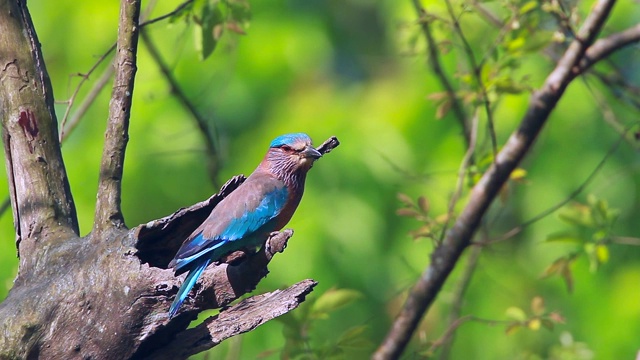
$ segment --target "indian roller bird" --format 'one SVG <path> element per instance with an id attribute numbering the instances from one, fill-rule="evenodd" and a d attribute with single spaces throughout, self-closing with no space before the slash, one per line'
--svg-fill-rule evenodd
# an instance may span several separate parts
<path id="1" fill-rule="evenodd" d="M 242 248 L 254 248 L 263 244 L 271 232 L 281 230 L 291 218 L 302 198 L 306 176 L 314 161 L 323 155 L 312 146 L 310 137 L 302 132 L 278 136 L 271 143 L 268 151 L 262 161 L 247 179 L 214 207 L 207 219 L 186 239 L 169 265 L 177 275 L 188 272 L 169 310 L 169 319 L 175 315 L 200 276 L 209 264 L 218 260 L 224 255 Z"/>

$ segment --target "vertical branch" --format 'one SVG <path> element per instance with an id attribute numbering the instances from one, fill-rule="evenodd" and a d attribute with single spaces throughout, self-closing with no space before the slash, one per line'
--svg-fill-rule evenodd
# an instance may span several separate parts
<path id="1" fill-rule="evenodd" d="M 121 5 L 118 31 L 117 50 L 115 61 L 116 73 L 110 105 L 108 122 L 105 137 L 105 143 L 100 168 L 100 173 L 96 209 L 94 223 L 94 230 L 100 231 L 109 227 L 124 227 L 124 220 L 121 210 L 121 185 L 126 145 L 128 141 L 128 130 L 136 68 L 136 57 L 138 41 L 140 5 L 140 0 L 122 0 Z"/>
<path id="2" fill-rule="evenodd" d="M 495 133 L 493 117 L 491 109 L 490 102 L 486 89 L 482 80 L 481 72 L 481 68 L 477 63 L 472 49 L 463 32 L 450 0 L 444 0 L 449 14 L 452 20 L 455 32 L 457 33 L 463 44 L 463 48 L 467 59 L 471 68 L 482 96 L 482 102 L 487 118 L 488 128 L 492 146 L 494 158 L 497 153 L 497 141 Z"/>
<path id="3" fill-rule="evenodd" d="M 373 359 L 378 360 L 399 358 L 406 347 L 423 315 L 431 305 L 464 250 L 471 242 L 472 237 L 479 225 L 484 214 L 512 172 L 528 151 L 573 77 L 573 68 L 579 65 L 585 54 L 587 48 L 594 40 L 608 16 L 616 0 L 599 0 L 595 4 L 575 39 L 570 45 L 556 67 L 547 78 L 542 88 L 532 95 L 528 109 L 519 127 L 511 136 L 489 169 L 472 190 L 469 201 L 454 225 L 449 231 L 443 242 L 432 254 L 431 261 L 411 291 L 407 300 L 394 322 L 388 334 L 374 354 Z"/>
<path id="4" fill-rule="evenodd" d="M 180 86 L 177 80 L 173 75 L 169 67 L 165 62 L 155 44 L 146 30 L 143 27 L 140 34 L 146 46 L 149 53 L 160 69 L 166 80 L 169 84 L 171 92 L 183 107 L 192 117 L 201 133 L 204 142 L 207 162 L 207 165 L 209 177 L 215 187 L 219 186 L 217 177 L 220 164 L 219 156 L 216 144 L 217 134 L 215 124 L 210 125 L 208 119 L 199 112 L 187 96 Z"/>
<path id="5" fill-rule="evenodd" d="M 467 260 L 463 273 L 457 283 L 454 292 L 451 312 L 448 317 L 449 328 L 455 328 L 456 321 L 459 321 L 462 310 L 464 296 L 471 282 L 472 277 L 476 269 L 479 258 L 482 251 L 482 246 L 476 246 L 472 248 Z M 442 349 L 439 358 L 443 360 L 449 359 L 451 350 L 454 342 L 456 333 L 452 331 L 449 336 L 444 338 L 442 344 Z"/>
<path id="6" fill-rule="evenodd" d="M 465 141 L 466 149 L 470 146 L 471 130 L 468 126 L 464 109 L 457 96 L 453 86 L 447 77 L 444 70 L 441 65 L 438 48 L 430 28 L 428 17 L 426 12 L 422 6 L 419 0 L 411 0 L 418 15 L 421 27 L 426 39 L 429 57 L 429 62 L 436 76 L 439 80 L 447 95 L 452 104 L 451 108 L 462 129 Z"/>
<path id="7" fill-rule="evenodd" d="M 0 0 L 0 114 L 2 122 L 4 147 L 16 236 L 16 245 L 21 256 L 21 273 L 25 271 L 31 260 L 36 261 L 36 248 L 64 238 L 56 235 L 74 235 L 78 233 L 77 216 L 57 136 L 57 122 L 53 105 L 53 93 L 31 17 L 24 1 Z"/>

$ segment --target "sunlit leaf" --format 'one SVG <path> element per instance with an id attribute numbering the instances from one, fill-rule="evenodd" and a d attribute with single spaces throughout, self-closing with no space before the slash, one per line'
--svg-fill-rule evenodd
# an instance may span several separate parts
<path id="1" fill-rule="evenodd" d="M 416 217 L 421 216 L 421 213 L 415 209 L 411 208 L 401 208 L 396 210 L 396 214 L 399 216 L 412 217 Z"/>
<path id="2" fill-rule="evenodd" d="M 598 260 L 601 264 L 608 262 L 609 258 L 609 250 L 607 246 L 603 244 L 597 244 L 595 250 L 596 256 Z"/>
<path id="3" fill-rule="evenodd" d="M 517 307 L 513 306 L 515 307 L 511 307 L 507 308 L 506 313 L 505 311 L 506 316 L 512 319 L 523 322 L 527 319 L 526 313 L 521 308 Z"/>
<path id="4" fill-rule="evenodd" d="M 440 101 L 445 99 L 449 97 L 449 94 L 446 92 L 436 92 L 428 95 L 425 97 L 429 100 L 436 101 Z"/>
<path id="5" fill-rule="evenodd" d="M 538 1 L 530 0 L 532 1 L 529 1 L 522 6 L 520 7 L 519 11 L 520 15 L 523 15 L 537 8 L 538 4 Z"/>
<path id="6" fill-rule="evenodd" d="M 529 52 L 537 52 L 541 50 L 553 42 L 553 32 L 549 31 L 539 30 L 530 35 L 526 41 L 523 45 L 522 50 Z"/>
<path id="7" fill-rule="evenodd" d="M 412 199 L 407 195 L 403 193 L 397 193 L 397 199 L 403 203 L 405 205 L 409 207 L 413 207 L 414 204 Z"/>
<path id="8" fill-rule="evenodd" d="M 370 348 L 373 346 L 373 343 L 364 336 L 363 334 L 367 327 L 366 325 L 362 325 L 353 327 L 344 332 L 340 337 L 337 342 L 337 346 L 344 349 L 355 350 L 362 350 Z"/>
<path id="9" fill-rule="evenodd" d="M 419 238 L 426 237 L 428 238 L 433 236 L 433 227 L 429 225 L 424 225 L 417 229 L 418 230 L 413 230 L 409 232 L 409 234 L 414 240 Z"/>
<path id="10" fill-rule="evenodd" d="M 535 331 L 539 330 L 542 324 L 540 319 L 538 318 L 533 318 L 527 322 L 527 327 L 531 330 Z"/>
<path id="11" fill-rule="evenodd" d="M 425 196 L 420 196 L 418 199 L 418 206 L 423 213 L 428 213 L 429 209 L 429 205 L 428 201 Z"/>
<path id="12" fill-rule="evenodd" d="M 314 303 L 311 311 L 314 316 L 321 316 L 334 311 L 355 301 L 361 298 L 362 294 L 356 290 L 346 289 L 330 289 L 321 295 Z"/>
<path id="13" fill-rule="evenodd" d="M 546 268 L 542 276 L 544 278 L 556 275 L 560 276 L 564 281 L 568 291 L 571 293 L 573 290 L 573 280 L 570 265 L 574 262 L 578 255 L 576 253 L 557 259 L 550 265 Z"/>
<path id="14" fill-rule="evenodd" d="M 202 12 L 199 18 L 198 26 L 196 26 L 196 45 L 202 60 L 206 59 L 213 53 L 222 34 L 224 26 L 224 16 L 221 7 L 222 6 L 219 1 L 207 1 L 202 9 Z"/>
<path id="15" fill-rule="evenodd" d="M 547 267 L 543 273 L 542 277 L 548 277 L 557 274 L 566 266 L 567 260 L 567 259 L 563 257 L 558 259 L 557 259 L 551 264 Z"/>
<path id="16" fill-rule="evenodd" d="M 572 206 L 564 209 L 558 215 L 560 219 L 570 224 L 575 225 L 582 226 L 590 228 L 594 226 L 594 223 L 590 213 L 589 208 L 580 204 L 576 204 Z"/>
<path id="17" fill-rule="evenodd" d="M 237 34 L 242 35 L 246 35 L 246 33 L 244 29 L 238 23 L 234 21 L 230 21 L 226 23 L 226 28 L 231 31 Z"/>
<path id="18" fill-rule="evenodd" d="M 181 8 L 181 9 L 170 16 L 168 20 L 169 24 L 173 24 L 183 20 L 187 22 L 194 8 L 198 8 L 198 3 L 203 4 L 202 0 L 196 0 Z"/>
<path id="19" fill-rule="evenodd" d="M 536 296 L 532 299 L 531 304 L 531 309 L 533 314 L 537 316 L 538 316 L 542 315 L 545 311 L 544 303 L 544 299 L 540 296 Z"/>
<path id="20" fill-rule="evenodd" d="M 513 78 L 502 78 L 496 80 L 494 84 L 495 88 L 498 93 L 519 94 L 527 90 L 527 87 L 520 82 L 516 82 Z M 525 176 L 527 172 L 523 170 Z M 513 171 L 521 170 L 521 169 L 517 169 Z M 513 172 L 512 175 L 513 177 Z"/>
<path id="21" fill-rule="evenodd" d="M 526 42 L 525 38 L 523 37 L 518 37 L 506 43 L 506 47 L 508 51 L 513 52 L 515 51 L 523 48 Z"/>
<path id="22" fill-rule="evenodd" d="M 550 242 L 566 242 L 580 244 L 584 242 L 579 236 L 579 235 L 572 231 L 560 231 L 547 235 L 545 241 Z"/>
<path id="23" fill-rule="evenodd" d="M 436 223 L 441 224 L 443 224 L 449 221 L 450 219 L 450 215 L 447 213 L 443 213 L 445 214 L 438 215 L 435 219 Z"/>
<path id="24" fill-rule="evenodd" d="M 447 98 L 437 107 L 436 112 L 436 119 L 440 120 L 441 119 L 448 113 L 451 108 L 452 104 L 452 100 Z"/>

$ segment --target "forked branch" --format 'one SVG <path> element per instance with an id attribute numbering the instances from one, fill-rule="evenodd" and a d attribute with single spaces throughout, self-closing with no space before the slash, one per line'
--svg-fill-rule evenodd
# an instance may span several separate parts
<path id="1" fill-rule="evenodd" d="M 100 168 L 99 184 L 94 222 L 94 231 L 100 231 L 112 227 L 124 227 L 124 219 L 121 212 L 121 186 L 125 153 L 128 137 L 128 131 L 133 92 L 135 74 L 137 69 L 136 64 L 139 27 L 140 0 L 122 0 L 121 4 L 116 57 L 115 59 L 116 73 L 110 105 L 104 146 Z"/>
<path id="2" fill-rule="evenodd" d="M 394 322 L 386 337 L 372 357 L 377 360 L 399 358 L 424 314 L 431 305 L 465 248 L 471 244 L 472 237 L 478 227 L 483 216 L 512 172 L 529 150 L 556 104 L 573 78 L 573 70 L 583 60 L 588 47 L 592 44 L 608 16 L 615 2 L 614 0 L 599 0 L 594 6 L 575 39 L 570 45 L 556 67 L 547 78 L 542 88 L 532 95 L 528 109 L 518 128 L 511 136 L 497 156 L 495 161 L 472 190 L 469 201 L 453 226 L 448 232 L 443 242 L 432 254 L 431 261 L 411 291 L 406 302 Z"/>

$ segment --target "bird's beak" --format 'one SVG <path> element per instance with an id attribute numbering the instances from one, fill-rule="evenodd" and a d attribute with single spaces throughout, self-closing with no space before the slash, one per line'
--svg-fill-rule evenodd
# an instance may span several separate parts
<path id="1" fill-rule="evenodd" d="M 306 146 L 304 150 L 300 153 L 303 157 L 308 158 L 317 159 L 321 157 L 322 155 L 321 153 L 311 146 Z"/>

